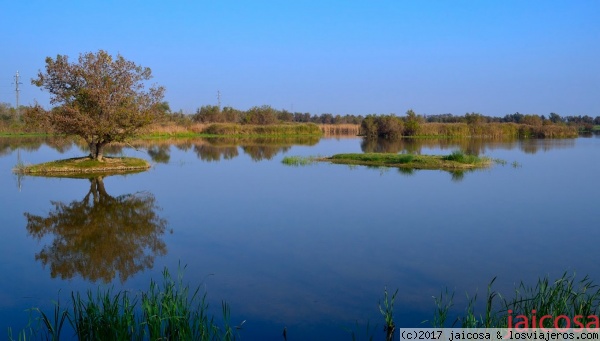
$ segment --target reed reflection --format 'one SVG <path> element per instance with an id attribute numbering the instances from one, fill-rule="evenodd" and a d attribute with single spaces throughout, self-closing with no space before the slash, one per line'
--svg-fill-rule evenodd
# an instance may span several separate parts
<path id="1" fill-rule="evenodd" d="M 44 145 L 46 145 L 51 148 L 62 154 L 66 152 L 72 148 L 74 143 L 71 138 L 59 136 L 39 137 L 16 137 L 13 136 L 9 137 L 0 137 L 0 156 L 7 155 L 18 149 L 26 151 L 36 151 Z"/>
<path id="2" fill-rule="evenodd" d="M 552 149 L 575 148 L 575 139 L 566 138 L 562 139 L 486 139 L 478 138 L 462 139 L 414 138 L 380 139 L 367 138 L 363 138 L 361 145 L 362 151 L 366 153 L 397 153 L 420 154 L 424 148 L 430 149 L 455 150 L 460 150 L 468 154 L 480 156 L 485 154 L 487 150 L 501 149 L 510 150 L 518 148 L 526 153 L 533 154 L 539 151 L 548 151 Z"/>
<path id="3" fill-rule="evenodd" d="M 78 275 L 88 280 L 110 282 L 118 275 L 122 283 L 134 274 L 145 269 L 152 268 L 155 257 L 167 255 L 166 243 L 161 239 L 168 222 L 157 214 L 160 209 L 153 194 L 146 192 L 141 192 L 113 197 L 107 193 L 102 176 L 89 179 L 90 189 L 82 200 L 69 203 L 51 201 L 53 208 L 46 217 L 25 213 L 28 234 L 40 241 L 51 236 L 51 242 L 43 247 L 34 257 L 45 266 L 49 266 L 52 278 L 70 279 Z"/>

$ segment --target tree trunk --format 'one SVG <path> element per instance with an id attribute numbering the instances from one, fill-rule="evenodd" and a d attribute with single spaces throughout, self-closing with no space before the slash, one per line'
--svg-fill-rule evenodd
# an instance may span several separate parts
<path id="1" fill-rule="evenodd" d="M 95 159 L 96 153 L 96 144 L 92 141 L 93 142 L 88 142 L 88 144 L 90 152 L 89 156 L 91 159 Z"/>
<path id="2" fill-rule="evenodd" d="M 94 158 L 95 159 L 101 162 L 103 161 L 103 154 L 104 146 L 107 144 L 104 142 L 98 142 L 97 144 L 96 142 L 96 146 L 95 150 L 96 154 Z"/>

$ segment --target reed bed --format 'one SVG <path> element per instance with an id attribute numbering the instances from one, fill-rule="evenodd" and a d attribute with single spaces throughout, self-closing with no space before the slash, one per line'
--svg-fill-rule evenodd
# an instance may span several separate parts
<path id="1" fill-rule="evenodd" d="M 203 134 L 212 135 L 247 135 L 268 136 L 317 135 L 321 135 L 321 129 L 316 124 L 310 123 L 284 124 L 262 125 L 231 124 L 227 123 L 216 124 L 211 124 L 202 131 Z"/>
<path id="2" fill-rule="evenodd" d="M 209 124 L 197 123 L 183 125 L 170 122 L 168 123 L 156 123 L 149 126 L 144 129 L 140 134 L 143 135 L 152 137 L 175 136 L 179 136 L 196 135 L 201 133 Z"/>
<path id="3" fill-rule="evenodd" d="M 320 124 L 319 126 L 324 136 L 355 136 L 360 135 L 360 124 Z"/>
<path id="4" fill-rule="evenodd" d="M 416 136 L 427 136 L 468 137 L 491 138 L 569 138 L 578 136 L 578 132 L 577 127 L 557 124 L 549 125 L 541 125 L 537 126 L 531 125 L 511 123 L 490 123 L 480 124 L 454 123 L 426 123 L 420 125 L 417 132 Z"/>
<path id="5" fill-rule="evenodd" d="M 74 336 L 63 334 L 71 332 L 79 340 L 236 340 L 238 327 L 232 327 L 229 322 L 230 307 L 223 301 L 221 308 L 222 316 L 218 319 L 210 314 L 206 294 L 201 292 L 199 287 L 193 290 L 183 283 L 181 272 L 175 280 L 165 268 L 161 285 L 152 280 L 149 290 L 140 294 L 133 294 L 127 291 L 114 292 L 109 290 L 88 291 L 86 295 L 72 292 L 70 305 L 64 306 L 59 301 L 55 303 L 53 314 L 49 316 L 39 309 L 32 309 L 33 314 L 37 313 L 37 317 L 30 323 L 31 327 L 21 331 L 14 339 L 10 328 L 8 334 L 8 340 L 22 340 L 35 339 L 60 340 L 62 335 L 70 339 Z"/>
<path id="6" fill-rule="evenodd" d="M 539 317 L 547 315 L 554 317 L 545 319 L 538 327 L 553 328 L 555 321 L 560 329 L 566 327 L 567 319 L 554 319 L 562 314 L 573 320 L 576 316 L 582 317 L 578 320 L 586 327 L 590 322 L 593 327 L 598 328 L 598 325 L 594 323 L 600 312 L 600 288 L 587 276 L 578 281 L 575 275 L 564 274 L 556 280 L 551 280 L 547 277 L 540 278 L 534 286 L 528 286 L 522 282 L 515 288 L 513 298 L 508 298 L 492 289 L 495 278 L 488 285 L 484 311 L 477 314 L 476 309 L 477 294 L 471 297 L 463 314 L 458 314 L 454 320 L 447 320 L 452 313 L 454 294 L 449 294 L 447 290 L 438 297 L 434 298 L 436 309 L 431 323 L 433 327 L 492 328 L 524 327 L 524 324 L 516 325 L 516 323 L 523 323 L 524 320 L 533 321 L 534 316 Z"/>

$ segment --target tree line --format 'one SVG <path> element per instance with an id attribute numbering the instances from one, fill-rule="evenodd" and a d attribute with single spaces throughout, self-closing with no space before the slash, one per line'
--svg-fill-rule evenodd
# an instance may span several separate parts
<path id="1" fill-rule="evenodd" d="M 334 115 L 330 113 L 324 113 L 320 115 L 312 115 L 309 113 L 291 112 L 284 109 L 280 110 L 273 108 L 268 105 L 256 106 L 244 111 L 227 106 L 222 108 L 214 105 L 206 105 L 197 109 L 195 113 L 190 117 L 191 121 L 202 123 L 231 123 L 254 124 L 270 124 L 291 122 L 304 123 L 331 124 L 360 124 L 364 117 L 360 115 Z"/>

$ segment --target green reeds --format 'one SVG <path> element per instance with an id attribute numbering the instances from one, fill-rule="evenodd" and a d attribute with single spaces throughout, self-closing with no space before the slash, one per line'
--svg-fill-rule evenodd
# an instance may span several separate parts
<path id="1" fill-rule="evenodd" d="M 320 161 L 327 161 L 332 163 L 369 166 L 382 167 L 393 167 L 415 169 L 437 169 L 453 171 L 487 167 L 491 165 L 491 159 L 467 154 L 458 151 L 446 156 L 428 155 L 396 154 L 394 153 L 371 153 L 337 154 L 327 158 L 320 158 L 315 160 Z"/>
<path id="2" fill-rule="evenodd" d="M 475 155 L 467 154 L 462 151 L 458 150 L 453 152 L 449 155 L 443 157 L 444 160 L 453 161 L 454 161 L 465 164 L 475 164 L 480 163 L 484 161 L 484 159 L 479 157 Z"/>
<path id="3" fill-rule="evenodd" d="M 156 281 L 151 281 L 149 290 L 138 295 L 123 291 L 115 293 L 111 290 L 98 289 L 95 294 L 90 291 L 85 295 L 71 293 L 71 305 L 65 308 L 57 301 L 54 305 L 54 316 L 49 316 L 36 307 L 31 311 L 37 314 L 38 328 L 29 327 L 18 334 L 18 340 L 26 340 L 30 338 L 53 340 L 59 340 L 66 320 L 79 340 L 235 340 L 236 334 L 229 323 L 229 306 L 222 301 L 222 321 L 219 325 L 213 316 L 208 313 L 209 308 L 205 293 L 200 293 L 200 286 L 191 291 L 189 286 L 183 284 L 182 271 L 174 280 L 166 268 L 163 272 L 163 281 L 160 286 Z M 13 340 L 11 331 L 9 328 L 9 339 Z"/>
<path id="4" fill-rule="evenodd" d="M 446 296 L 442 295 L 434 300 L 437 307 L 432 322 L 432 327 L 495 328 L 509 328 L 509 320 L 514 328 L 515 324 L 524 320 L 532 321 L 533 316 L 543 316 L 548 315 L 556 317 L 562 315 L 572 317 L 581 316 L 580 321 L 585 325 L 589 322 L 588 317 L 596 317 L 600 312 L 600 288 L 587 276 L 580 280 L 575 279 L 575 275 L 569 276 L 565 273 L 560 278 L 552 281 L 547 277 L 539 278 L 535 286 L 527 286 L 522 282 L 515 288 L 514 297 L 510 299 L 504 297 L 499 293 L 491 290 L 495 279 L 493 279 L 488 286 L 486 299 L 485 312 L 481 314 L 476 313 L 475 306 L 477 295 L 468 299 L 467 307 L 464 314 L 460 314 L 449 326 L 446 322 L 448 315 L 453 304 L 453 293 L 450 297 L 446 290 Z M 557 320 L 553 319 L 545 319 L 543 327 L 552 328 Z M 558 319 L 559 327 L 565 327 L 566 320 Z"/>
<path id="5" fill-rule="evenodd" d="M 282 159 L 282 163 L 289 166 L 304 166 L 314 164 L 316 161 L 314 157 L 292 156 L 287 156 Z"/>
<path id="6" fill-rule="evenodd" d="M 394 304 L 395 299 L 398 293 L 398 289 L 393 293 L 390 298 L 386 287 L 384 290 L 384 297 L 383 302 L 379 304 L 379 309 L 385 320 L 384 330 L 386 333 L 386 340 L 391 341 L 395 333 L 395 325 L 393 316 Z"/>

